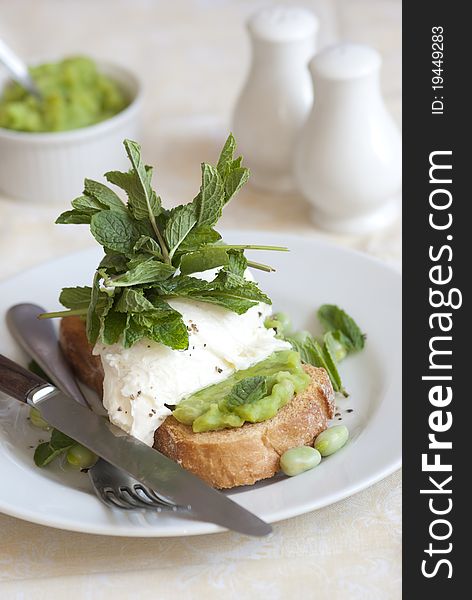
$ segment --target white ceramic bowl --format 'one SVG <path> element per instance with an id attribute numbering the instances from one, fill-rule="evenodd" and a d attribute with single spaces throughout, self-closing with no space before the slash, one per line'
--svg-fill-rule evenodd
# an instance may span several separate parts
<path id="1" fill-rule="evenodd" d="M 136 76 L 126 69 L 109 63 L 97 61 L 99 70 L 118 83 L 130 102 L 125 109 L 111 118 L 94 125 L 64 132 L 38 133 L 21 132 L 0 128 L 0 193 L 8 197 L 35 203 L 69 205 L 70 201 L 79 195 L 83 189 L 83 181 L 85 177 L 103 181 L 103 174 L 110 170 L 128 170 L 129 166 L 122 143 L 125 138 L 136 140 L 139 136 L 139 115 L 141 104 L 141 86 Z M 0 91 L 8 78 L 3 76 L 0 80 Z"/>

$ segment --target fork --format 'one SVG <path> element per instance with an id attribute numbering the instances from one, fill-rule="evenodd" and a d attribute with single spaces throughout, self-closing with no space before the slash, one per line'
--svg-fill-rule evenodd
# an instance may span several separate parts
<path id="1" fill-rule="evenodd" d="M 81 404 L 91 407 L 78 386 L 71 368 L 60 348 L 54 327 L 50 321 L 37 319 L 39 314 L 46 312 L 41 306 L 28 303 L 14 305 L 7 311 L 6 320 L 10 332 L 19 344 L 37 363 L 54 383 L 65 393 Z M 100 500 L 108 506 L 127 510 L 140 509 L 150 509 L 154 511 L 190 512 L 190 507 L 180 507 L 139 482 L 122 470 L 99 458 L 93 467 L 89 469 L 88 473 L 93 489 Z"/>
<path id="2" fill-rule="evenodd" d="M 139 482 L 120 469 L 100 458 L 95 465 L 88 472 L 93 487 L 97 495 L 106 505 L 126 510 L 141 509 L 151 509 L 158 512 L 165 510 L 175 512 L 189 512 L 191 507 L 181 507 L 174 504 L 167 500 Z"/>

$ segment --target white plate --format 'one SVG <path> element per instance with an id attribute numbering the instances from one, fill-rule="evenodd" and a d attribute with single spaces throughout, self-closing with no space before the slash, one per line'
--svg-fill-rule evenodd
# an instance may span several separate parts
<path id="1" fill-rule="evenodd" d="M 323 303 L 337 303 L 354 317 L 368 336 L 365 350 L 342 363 L 341 372 L 351 397 L 337 400 L 343 421 L 333 420 L 347 425 L 351 434 L 349 442 L 341 451 L 326 459 L 315 469 L 293 478 L 281 478 L 231 493 L 232 498 L 270 523 L 323 507 L 353 494 L 375 483 L 400 467 L 401 457 L 401 279 L 399 274 L 378 261 L 361 254 L 302 237 L 277 233 L 245 232 L 229 232 L 224 239 L 240 243 L 281 244 L 290 247 L 291 253 L 256 253 L 259 259 L 276 267 L 277 274 L 257 273 L 262 287 L 272 297 L 275 310 L 288 311 L 297 327 L 314 329 L 314 311 Z M 41 435 L 26 421 L 27 407 L 0 395 L 0 511 L 32 522 L 64 529 L 97 534 L 144 537 L 177 536 L 210 533 L 222 530 L 214 525 L 162 514 L 110 510 L 100 503 L 91 490 L 87 476 L 80 473 L 60 471 L 60 467 L 37 469 L 32 462 L 33 446 Z M 58 307 L 58 291 L 64 286 L 90 284 L 92 273 L 102 254 L 98 248 L 53 261 L 18 275 L 0 284 L 0 352 L 26 365 L 27 357 L 19 350 L 6 329 L 3 315 L 10 305 L 20 302 L 36 302 L 50 309 Z"/>

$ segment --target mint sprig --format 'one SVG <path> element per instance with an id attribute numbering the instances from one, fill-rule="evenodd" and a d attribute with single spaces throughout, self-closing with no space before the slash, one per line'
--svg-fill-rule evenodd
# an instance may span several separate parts
<path id="1" fill-rule="evenodd" d="M 266 396 L 268 392 L 267 385 L 267 376 L 255 376 L 243 379 L 234 385 L 226 399 L 226 403 L 229 408 L 251 403 L 257 401 Z"/>
<path id="2" fill-rule="evenodd" d="M 250 171 L 242 165 L 242 157 L 233 158 L 236 146 L 234 138 L 230 133 L 215 167 L 204 162 L 201 167 L 202 179 L 199 192 L 192 201 L 169 210 L 163 209 L 161 200 L 152 187 L 152 168 L 143 163 L 139 143 L 125 139 L 124 146 L 132 167 L 128 172 L 112 171 L 105 174 L 108 182 L 121 188 L 127 195 L 127 204 L 107 185 L 89 179 L 85 180 L 83 195 L 72 201 L 72 210 L 61 213 L 56 222 L 60 224 L 88 224 L 92 234 L 104 250 L 105 255 L 97 268 L 91 287 L 63 288 L 59 301 L 68 310 L 45 314 L 41 317 L 81 316 L 85 318 L 88 339 L 93 345 L 98 340 L 106 344 L 121 342 L 126 348 L 145 338 L 164 344 L 174 349 L 186 349 L 188 345 L 188 332 L 180 314 L 169 305 L 168 301 L 177 297 L 214 304 L 241 315 L 259 302 L 271 303 L 270 298 L 260 290 L 257 284 L 244 278 L 244 272 L 248 265 L 266 271 L 274 270 L 269 265 L 246 260 L 245 250 L 287 250 L 283 247 L 252 245 L 226 245 L 214 228 L 222 214 L 223 209 L 247 181 Z M 219 267 L 219 273 L 209 282 L 190 276 L 194 273 Z"/>
<path id="3" fill-rule="evenodd" d="M 335 392 L 340 392 L 345 396 L 349 396 L 343 384 L 337 365 L 349 354 L 360 351 L 364 348 L 366 336 L 352 318 L 342 309 L 335 305 L 324 304 L 320 307 L 317 313 L 319 319 L 325 331 L 323 338 L 318 339 L 308 331 L 292 332 L 289 318 L 283 313 L 276 313 L 267 317 L 264 325 L 268 328 L 274 328 L 278 337 L 289 342 L 300 355 L 303 362 L 318 367 L 323 367 L 327 372 Z"/>

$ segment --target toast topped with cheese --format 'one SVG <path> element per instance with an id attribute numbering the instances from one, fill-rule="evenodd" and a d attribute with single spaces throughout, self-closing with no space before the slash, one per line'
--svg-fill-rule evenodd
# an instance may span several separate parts
<path id="1" fill-rule="evenodd" d="M 190 426 L 180 423 L 172 416 L 168 416 L 156 430 L 154 436 L 154 448 L 171 458 L 216 488 L 230 488 L 235 486 L 250 485 L 260 480 L 274 476 L 280 470 L 280 456 L 287 450 L 293 447 L 312 444 L 316 436 L 328 427 L 328 422 L 334 415 L 334 392 L 328 376 L 324 369 L 305 364 L 305 369 L 312 380 L 305 391 L 297 395 L 272 418 L 258 423 L 245 423 L 242 427 L 195 434 Z M 99 357 L 92 354 L 92 348 L 87 339 L 84 321 L 76 316 L 62 319 L 60 329 L 60 342 L 62 349 L 79 379 L 94 390 L 101 396 L 103 392 L 103 371 Z"/>

